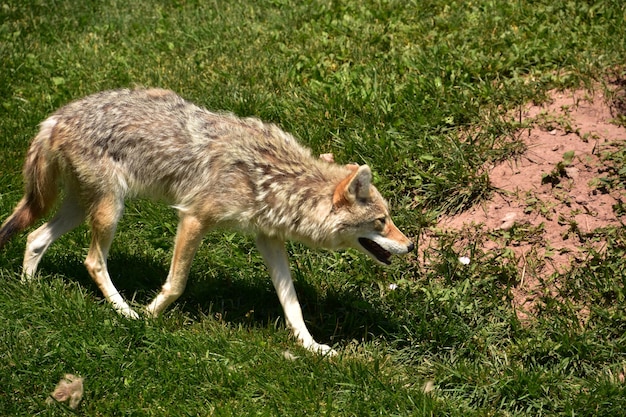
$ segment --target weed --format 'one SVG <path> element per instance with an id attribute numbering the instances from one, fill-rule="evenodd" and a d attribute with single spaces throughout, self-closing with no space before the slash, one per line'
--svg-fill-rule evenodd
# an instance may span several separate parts
<path id="1" fill-rule="evenodd" d="M 558 162 L 555 167 L 550 173 L 546 173 L 542 174 L 541 184 L 550 184 L 554 187 L 559 186 L 561 183 L 562 178 L 569 178 L 567 167 L 571 166 L 575 155 L 575 151 L 566 151 L 563 156 L 563 160 Z"/>

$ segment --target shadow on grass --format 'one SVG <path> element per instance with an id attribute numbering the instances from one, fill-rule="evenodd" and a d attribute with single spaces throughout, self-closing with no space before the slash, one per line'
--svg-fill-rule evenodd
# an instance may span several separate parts
<path id="1" fill-rule="evenodd" d="M 195 319 L 200 319 L 205 316 L 213 316 L 232 324 L 253 327 L 266 327 L 278 321 L 284 323 L 284 314 L 265 267 L 258 268 L 249 279 L 233 278 L 233 268 L 211 265 L 211 277 L 198 277 L 192 269 L 184 295 L 172 305 Z M 363 341 L 397 332 L 400 324 L 388 318 L 381 310 L 358 294 L 347 291 L 329 291 L 322 295 L 314 285 L 302 280 L 296 280 L 295 285 L 307 326 L 318 342 L 343 345 L 352 340 Z M 120 253 L 113 253 L 108 260 L 108 267 L 116 288 L 135 306 L 147 305 L 160 289 L 168 273 L 168 266 L 147 257 L 127 256 Z M 88 289 L 97 298 L 103 298 L 101 293 L 86 271 L 81 260 L 72 255 L 65 257 L 57 253 L 53 259 L 43 259 L 39 270 L 43 273 L 60 274 Z"/>

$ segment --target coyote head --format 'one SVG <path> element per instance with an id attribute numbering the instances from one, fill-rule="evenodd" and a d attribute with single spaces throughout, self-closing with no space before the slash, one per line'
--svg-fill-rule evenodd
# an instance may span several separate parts
<path id="1" fill-rule="evenodd" d="M 369 166 L 347 165 L 353 172 L 336 186 L 333 197 L 333 205 L 339 227 L 337 236 L 341 241 L 340 246 L 353 247 L 365 253 L 378 262 L 387 265 L 391 263 L 390 257 L 394 254 L 405 254 L 414 249 L 414 244 L 395 226 L 390 216 L 387 202 L 372 184 L 372 174 Z"/>

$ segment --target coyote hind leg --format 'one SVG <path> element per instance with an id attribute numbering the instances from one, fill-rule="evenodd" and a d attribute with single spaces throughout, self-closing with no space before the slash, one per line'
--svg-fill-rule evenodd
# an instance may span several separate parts
<path id="1" fill-rule="evenodd" d="M 136 312 L 132 310 L 115 287 L 108 272 L 107 265 L 107 258 L 116 228 L 118 222 L 122 214 L 124 206 L 122 201 L 113 196 L 109 197 L 100 199 L 91 206 L 90 215 L 90 219 L 92 238 L 90 249 L 84 263 L 90 275 L 106 298 L 120 314 L 132 318 L 139 318 Z"/>
<path id="2" fill-rule="evenodd" d="M 85 210 L 75 197 L 73 197 L 68 193 L 59 210 L 51 220 L 29 234 L 23 261 L 22 280 L 27 281 L 35 275 L 39 263 L 42 257 L 51 244 L 62 235 L 78 226 L 85 220 Z"/>

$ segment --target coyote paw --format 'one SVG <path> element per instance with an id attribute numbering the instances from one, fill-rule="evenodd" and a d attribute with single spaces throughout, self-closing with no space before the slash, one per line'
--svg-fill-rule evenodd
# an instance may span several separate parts
<path id="1" fill-rule="evenodd" d="M 138 320 L 140 317 L 133 309 L 128 306 L 124 306 L 118 307 L 116 305 L 116 311 L 123 316 L 132 319 Z"/>
<path id="2" fill-rule="evenodd" d="M 304 347 L 308 350 L 319 355 L 332 357 L 337 355 L 337 351 L 336 351 L 329 346 L 324 344 L 320 344 L 316 342 L 313 342 L 309 345 Z"/>

